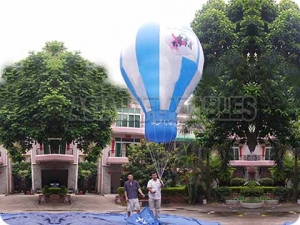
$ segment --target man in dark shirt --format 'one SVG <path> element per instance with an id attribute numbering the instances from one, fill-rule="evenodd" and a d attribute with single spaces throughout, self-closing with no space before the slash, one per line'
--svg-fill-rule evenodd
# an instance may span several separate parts
<path id="1" fill-rule="evenodd" d="M 139 214 L 140 210 L 140 206 L 138 198 L 138 192 L 143 196 L 141 197 L 145 197 L 145 196 L 142 191 L 139 184 L 136 180 L 133 180 L 133 175 L 130 173 L 129 172 L 127 179 L 128 177 L 128 181 L 125 182 L 124 187 L 124 191 L 125 199 L 127 203 L 127 213 L 128 217 L 129 217 L 132 211 L 137 211 Z"/>

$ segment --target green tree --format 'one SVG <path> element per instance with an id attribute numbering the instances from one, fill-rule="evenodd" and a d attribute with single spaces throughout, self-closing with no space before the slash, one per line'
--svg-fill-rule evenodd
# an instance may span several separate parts
<path id="1" fill-rule="evenodd" d="M 30 149 L 34 141 L 41 143 L 48 143 L 48 138 L 61 138 L 61 143 L 70 143 L 74 141 L 78 143 L 78 147 L 86 153 L 88 161 L 95 161 L 103 148 L 107 145 L 111 136 L 111 125 L 116 116 L 116 110 L 128 103 L 129 95 L 126 90 L 118 87 L 112 84 L 108 81 L 107 72 L 104 67 L 98 65 L 82 57 L 79 52 L 69 52 L 61 42 L 47 42 L 42 51 L 38 52 L 30 52 L 28 57 L 18 62 L 4 68 L 3 76 L 4 82 L 0 87 L 0 143 L 4 145 L 8 150 L 11 155 L 19 152 L 24 153 Z M 17 149 L 16 144 L 21 147 Z"/>
<path id="2" fill-rule="evenodd" d="M 124 165 L 124 170 L 126 171 L 123 175 L 124 182 L 127 178 L 127 172 L 133 173 L 134 179 L 138 180 L 141 186 L 142 187 L 146 188 L 148 182 L 151 177 L 151 173 L 154 172 L 160 173 L 164 172 L 162 178 L 166 186 L 174 185 L 175 176 L 173 175 L 175 171 L 173 166 L 174 159 L 176 156 L 176 149 L 172 148 L 173 142 L 169 145 L 162 144 L 150 142 L 143 141 L 139 144 L 131 144 L 128 150 L 128 155 L 129 163 Z"/>
<path id="3" fill-rule="evenodd" d="M 195 204 L 197 200 L 198 194 L 198 190 L 200 183 L 203 178 L 204 169 L 203 160 L 203 150 L 201 144 L 196 140 L 191 142 L 186 145 L 184 145 L 180 148 L 176 158 L 176 167 L 179 171 L 178 175 L 180 182 L 184 184 L 187 188 L 188 198 L 189 204 Z"/>
<path id="4" fill-rule="evenodd" d="M 86 191 L 88 183 L 88 180 L 93 177 L 97 176 L 97 164 L 94 162 L 89 162 L 85 161 L 87 162 L 79 162 L 78 167 L 78 181 L 79 185 L 78 185 L 80 190 Z"/>
<path id="5" fill-rule="evenodd" d="M 19 178 L 21 181 L 21 188 L 25 194 L 26 192 L 31 190 L 31 175 L 32 177 L 31 170 L 31 164 L 30 162 L 26 162 L 22 161 L 24 162 L 17 162 L 13 163 L 12 168 L 12 173 L 15 178 Z"/>
<path id="6" fill-rule="evenodd" d="M 298 33 L 300 29 L 299 10 L 293 9 L 284 10 L 283 6 L 280 12 L 276 4 L 271 0 L 260 1 L 256 0 L 251 1 L 235 0 L 230 1 L 225 7 L 219 7 L 219 0 L 212 1 L 207 3 L 203 9 L 198 11 L 192 23 L 193 28 L 203 46 L 205 58 L 205 64 L 202 81 L 198 84 L 193 102 L 197 106 L 202 106 L 202 113 L 212 119 L 216 130 L 214 134 L 225 140 L 229 137 L 237 137 L 246 138 L 250 151 L 254 151 L 258 137 L 275 136 L 283 142 L 293 135 L 291 131 L 292 121 L 296 114 L 297 105 L 293 104 L 298 94 L 295 87 L 299 85 L 299 37 Z M 218 35 L 223 33 L 227 35 Z M 294 59 L 298 57 L 298 61 Z"/>

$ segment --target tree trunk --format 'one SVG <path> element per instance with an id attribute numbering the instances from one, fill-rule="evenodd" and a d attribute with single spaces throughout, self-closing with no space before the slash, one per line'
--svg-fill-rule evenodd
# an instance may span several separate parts
<path id="1" fill-rule="evenodd" d="M 294 173 L 293 191 L 293 198 L 295 202 L 297 202 L 298 196 L 298 148 L 295 148 L 295 158 Z"/>
<path id="2" fill-rule="evenodd" d="M 210 158 L 209 160 L 210 154 L 209 154 L 210 152 L 208 148 L 207 150 L 207 166 L 206 164 L 207 170 L 207 199 L 208 203 L 210 203 L 211 197 L 211 185 L 210 170 Z"/>

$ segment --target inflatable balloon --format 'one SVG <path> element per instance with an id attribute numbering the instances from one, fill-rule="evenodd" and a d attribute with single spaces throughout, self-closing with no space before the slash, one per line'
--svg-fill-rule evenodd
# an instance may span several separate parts
<path id="1" fill-rule="evenodd" d="M 169 142 L 175 139 L 177 134 L 177 115 L 184 103 L 194 90 L 201 78 L 204 62 L 204 54 L 200 43 L 197 37 L 191 28 L 187 26 L 177 27 L 167 27 L 155 22 L 144 24 L 139 28 L 133 38 L 122 50 L 120 60 L 120 66 L 121 72 L 126 84 L 141 106 L 145 114 L 145 135 L 147 140 L 154 142 L 164 143 Z"/>

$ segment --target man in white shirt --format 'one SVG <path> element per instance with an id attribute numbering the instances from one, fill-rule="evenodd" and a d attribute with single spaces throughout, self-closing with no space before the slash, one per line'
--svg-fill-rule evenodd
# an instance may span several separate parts
<path id="1" fill-rule="evenodd" d="M 147 188 L 149 192 L 149 206 L 150 208 L 154 213 L 157 219 L 161 218 L 160 217 L 161 199 L 161 188 L 165 186 L 164 185 L 163 183 L 160 179 L 159 180 L 156 172 L 152 173 L 152 179 L 148 181 Z"/>

